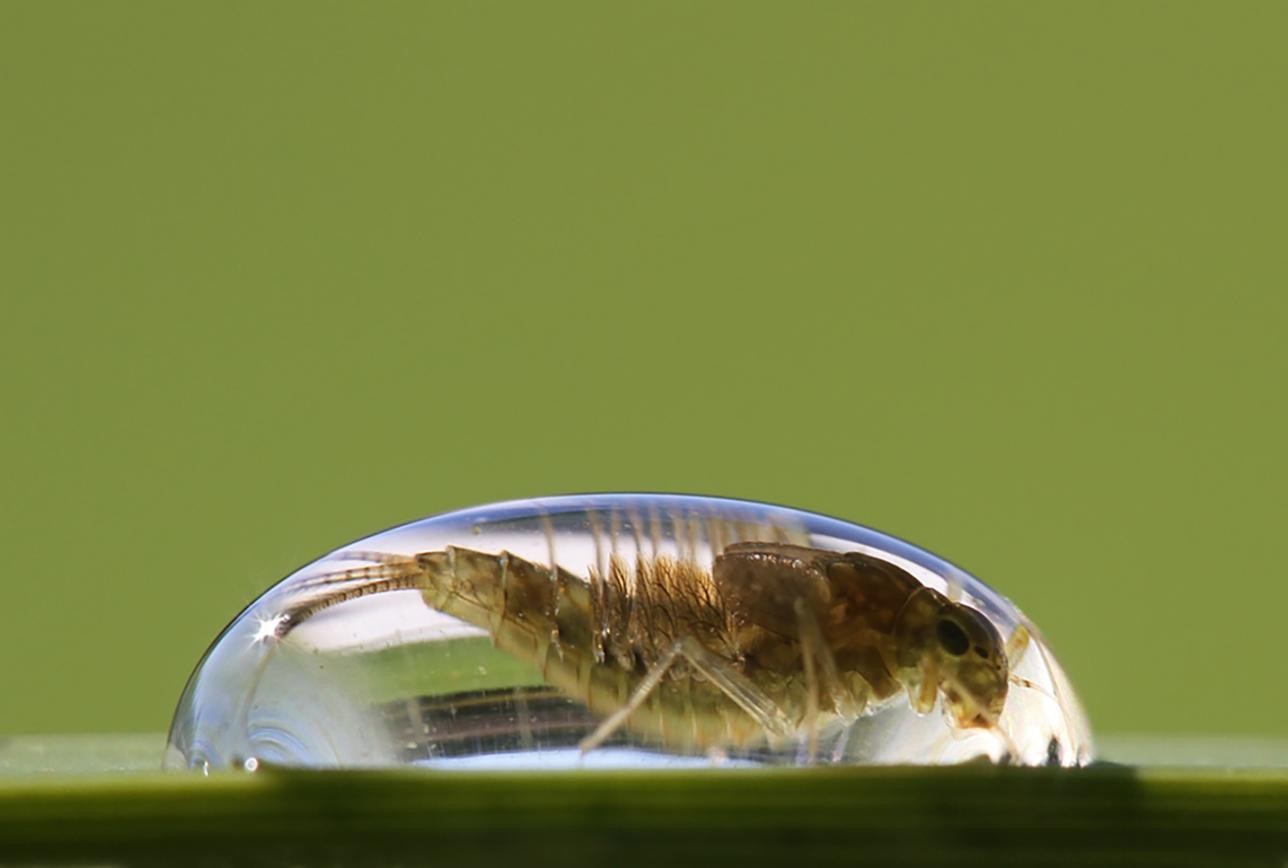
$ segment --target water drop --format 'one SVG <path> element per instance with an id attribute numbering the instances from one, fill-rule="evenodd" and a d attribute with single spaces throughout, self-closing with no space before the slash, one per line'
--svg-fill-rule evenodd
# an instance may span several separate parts
<path id="1" fill-rule="evenodd" d="M 167 765 L 195 769 L 280 765 L 492 768 L 893 763 L 951 763 L 981 757 L 1033 765 L 1087 762 L 1092 755 L 1089 729 L 1073 689 L 1037 629 L 1010 601 L 964 571 L 910 544 L 862 526 L 794 509 L 726 499 L 669 495 L 591 495 L 508 502 L 436 516 L 378 533 L 331 553 L 275 584 L 230 623 L 199 663 L 183 694 L 170 732 Z"/>

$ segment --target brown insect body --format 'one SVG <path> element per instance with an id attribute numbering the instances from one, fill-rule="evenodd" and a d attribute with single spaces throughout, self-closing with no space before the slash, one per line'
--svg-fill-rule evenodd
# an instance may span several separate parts
<path id="1" fill-rule="evenodd" d="M 587 579 L 506 553 L 495 554 L 454 547 L 408 556 L 359 554 L 379 564 L 309 581 L 324 591 L 287 613 L 292 626 L 324 607 L 378 591 L 416 588 L 430 607 L 486 630 L 500 649 L 532 663 L 546 682 L 611 722 L 589 741 L 596 745 L 618 725 L 675 749 L 697 750 L 780 742 L 807 726 L 812 736 L 827 719 L 851 720 L 882 706 L 906 691 L 913 708 L 926 713 L 941 691 L 953 726 L 994 728 L 1007 692 L 1007 657 L 997 630 L 975 610 L 947 599 L 893 563 L 858 552 L 838 553 L 783 543 L 743 542 L 725 546 L 708 570 L 691 561 L 665 557 L 609 558 L 604 572 L 591 568 Z"/>
<path id="2" fill-rule="evenodd" d="M 901 690 L 892 673 L 896 618 L 913 593 L 924 587 L 909 573 L 887 562 L 859 553 L 838 554 L 799 546 L 742 543 L 730 547 L 714 561 L 713 575 L 740 622 L 739 644 L 745 657 L 754 667 L 784 673 L 803 672 L 801 618 L 796 607 L 803 606 L 817 625 L 840 676 L 855 675 L 860 681 L 841 686 L 850 692 L 852 703 L 870 704 L 885 701 Z"/>

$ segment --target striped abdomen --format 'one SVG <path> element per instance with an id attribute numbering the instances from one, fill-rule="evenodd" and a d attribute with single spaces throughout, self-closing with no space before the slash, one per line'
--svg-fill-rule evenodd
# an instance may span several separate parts
<path id="1" fill-rule="evenodd" d="M 498 555 L 453 547 L 416 556 L 424 599 L 433 608 L 487 630 L 499 648 L 532 664 L 544 680 L 602 717 L 622 707 L 646 671 L 675 641 L 690 635 L 725 659 L 737 660 L 734 619 L 707 572 L 694 564 L 667 559 L 639 560 L 630 568 L 618 558 L 611 559 L 606 576 L 592 569 L 588 581 L 559 568 L 544 567 L 505 552 Z M 741 746 L 764 739 L 756 723 L 713 684 L 677 669 L 631 717 L 629 728 L 675 747 Z"/>

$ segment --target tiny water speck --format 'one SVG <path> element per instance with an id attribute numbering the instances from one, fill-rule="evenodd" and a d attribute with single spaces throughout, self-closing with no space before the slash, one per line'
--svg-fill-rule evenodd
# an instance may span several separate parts
<path id="1" fill-rule="evenodd" d="M 387 530 L 331 552 L 275 584 L 234 619 L 211 646 L 188 681 L 171 727 L 166 761 L 169 768 L 255 770 L 264 764 L 317 767 L 419 766 L 445 769 L 591 768 L 956 763 L 980 758 L 1025 765 L 1081 765 L 1093 758 L 1090 730 L 1075 692 L 1037 628 L 1010 601 L 969 574 L 920 548 L 866 527 L 809 512 L 747 501 L 680 495 L 602 494 L 514 501 L 443 514 Z"/>

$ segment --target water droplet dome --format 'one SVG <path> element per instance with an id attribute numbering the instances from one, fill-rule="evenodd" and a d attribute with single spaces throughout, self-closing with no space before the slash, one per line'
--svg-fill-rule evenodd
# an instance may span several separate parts
<path id="1" fill-rule="evenodd" d="M 603 494 L 514 501 L 447 513 L 386 530 L 334 551 L 278 582 L 234 619 L 201 659 L 182 696 L 170 731 L 167 766 L 204 769 L 270 764 L 322 767 L 561 768 L 960 762 L 982 756 L 1025 764 L 1083 764 L 1091 758 L 1090 732 L 1076 695 L 1040 633 L 1011 602 L 966 572 L 909 543 L 855 524 L 791 508 L 727 499 L 677 495 Z M 919 607 L 930 613 L 922 629 L 912 616 Z"/>

